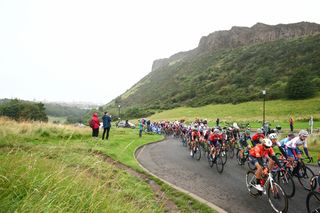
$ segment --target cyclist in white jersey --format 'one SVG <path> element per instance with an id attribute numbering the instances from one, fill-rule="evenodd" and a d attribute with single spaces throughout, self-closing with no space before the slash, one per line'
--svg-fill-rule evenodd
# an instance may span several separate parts
<path id="1" fill-rule="evenodd" d="M 310 159 L 309 152 L 308 154 L 307 142 L 308 132 L 305 130 L 301 130 L 299 133 L 299 135 L 286 143 L 287 152 L 288 158 L 289 160 L 299 160 L 301 157 L 302 152 L 298 148 L 298 147 L 303 145 L 306 156 Z M 294 174 L 300 176 L 299 172 L 298 172 L 300 169 L 300 162 L 298 161 L 298 163 L 296 167 L 294 168 L 293 173 Z"/>

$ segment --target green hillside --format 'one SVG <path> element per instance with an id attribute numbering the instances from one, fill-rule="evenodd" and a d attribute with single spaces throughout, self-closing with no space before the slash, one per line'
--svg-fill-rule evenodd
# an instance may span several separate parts
<path id="1" fill-rule="evenodd" d="M 149 118 L 152 120 L 178 120 L 183 119 L 187 121 L 193 121 L 197 118 L 207 118 L 209 122 L 213 123 L 218 117 L 222 121 L 236 121 L 241 122 L 246 121 L 252 123 L 260 123 L 261 127 L 263 108 L 263 100 L 259 101 L 255 101 L 236 104 L 224 104 L 208 105 L 200 107 L 181 107 L 154 114 Z M 297 126 L 297 128 L 308 128 L 308 121 L 311 115 L 314 117 L 315 124 L 315 128 L 320 128 L 320 96 L 318 95 L 317 97 L 305 100 L 278 100 L 266 101 L 265 105 L 266 121 L 272 122 L 273 126 L 278 123 L 280 124 L 285 123 L 288 127 L 288 120 L 290 116 L 293 116 L 296 122 L 301 122 L 303 126 Z"/>
<path id="2" fill-rule="evenodd" d="M 249 101 L 260 100 L 262 95 L 261 92 L 265 88 L 267 91 L 266 99 L 270 100 L 283 99 L 287 98 L 286 89 L 287 83 L 293 75 L 299 71 L 306 77 L 301 80 L 309 79 L 308 83 L 302 85 L 312 85 L 315 91 L 319 91 L 320 85 L 320 34 L 288 40 L 284 39 L 231 49 L 217 50 L 210 52 L 201 52 L 188 54 L 176 61 L 172 61 L 167 65 L 155 69 L 125 93 L 117 98 L 109 105 L 121 103 L 123 110 L 134 107 L 138 107 L 145 110 L 150 109 L 157 111 L 160 109 L 169 109 L 182 106 L 189 106 L 196 107 L 210 104 L 229 103 L 234 104 Z"/>

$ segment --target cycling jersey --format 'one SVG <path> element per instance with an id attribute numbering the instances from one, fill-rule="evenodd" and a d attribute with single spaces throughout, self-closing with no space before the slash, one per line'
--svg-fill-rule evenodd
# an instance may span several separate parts
<path id="1" fill-rule="evenodd" d="M 194 141 L 197 137 L 199 140 L 200 136 L 201 136 L 199 131 L 193 131 L 191 135 L 192 141 Z"/>
<path id="2" fill-rule="evenodd" d="M 260 143 L 260 139 L 264 139 L 265 135 L 264 137 L 264 134 L 260 133 L 255 133 L 252 137 L 252 145 L 255 146 Z"/>
<path id="3" fill-rule="evenodd" d="M 287 138 L 285 138 L 277 142 L 277 145 L 283 147 L 285 147 L 286 144 L 289 140 L 288 136 Z"/>
<path id="4" fill-rule="evenodd" d="M 271 147 L 267 149 L 264 148 L 262 144 L 257 144 L 255 147 L 251 148 L 249 152 L 251 156 L 256 157 L 254 158 L 259 158 L 269 156 L 267 155 L 271 156 L 274 156 L 275 154 L 272 148 Z"/>
<path id="5" fill-rule="evenodd" d="M 296 137 L 286 143 L 286 146 L 289 148 L 295 149 L 298 147 L 296 146 L 300 146 L 303 145 L 305 149 L 306 147 L 307 149 L 307 139 L 301 140 L 299 136 Z"/>
<path id="6" fill-rule="evenodd" d="M 247 135 L 243 134 L 239 141 L 240 147 L 243 148 L 247 147 L 248 145 L 248 144 L 247 140 L 251 140 L 251 139 L 250 135 Z"/>
<path id="7" fill-rule="evenodd" d="M 211 142 L 221 140 L 223 139 L 222 134 L 219 134 L 211 133 L 209 137 L 209 141 L 213 141 Z"/>

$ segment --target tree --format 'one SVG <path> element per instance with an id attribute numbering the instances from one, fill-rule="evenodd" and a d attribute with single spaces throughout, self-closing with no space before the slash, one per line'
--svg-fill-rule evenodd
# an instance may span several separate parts
<path id="1" fill-rule="evenodd" d="M 315 95 L 316 91 L 316 87 L 314 85 L 312 81 L 312 75 L 308 74 L 309 73 L 305 70 L 300 70 L 296 72 L 288 79 L 288 83 L 286 89 L 286 94 L 289 99 L 304 99 L 309 98 Z"/>

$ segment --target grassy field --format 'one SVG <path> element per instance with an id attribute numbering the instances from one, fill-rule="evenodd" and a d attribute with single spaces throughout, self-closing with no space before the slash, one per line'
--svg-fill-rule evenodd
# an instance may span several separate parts
<path id="1" fill-rule="evenodd" d="M 144 174 L 144 179 L 105 159 L 109 156 L 118 161 L 137 171 L 143 171 L 134 159 L 133 152 L 139 145 L 162 139 L 160 135 L 144 135 L 139 139 L 137 130 L 111 128 L 110 141 L 93 140 L 90 136 L 91 132 L 90 128 L 82 128 L 70 126 L 41 123 L 20 123 L 0 118 L 0 212 L 163 212 L 170 211 L 166 205 L 168 198 L 176 206 L 174 211 L 189 212 L 199 211 L 204 212 L 213 212 L 210 208 L 175 190 L 158 180 Z M 161 197 L 154 190 L 150 184 L 150 179 L 159 184 Z"/>
<path id="2" fill-rule="evenodd" d="M 220 118 L 221 121 L 225 121 L 250 122 L 253 127 L 261 126 L 263 115 L 263 102 L 253 101 L 234 105 L 232 104 L 227 104 L 209 105 L 197 108 L 183 107 L 173 109 L 154 114 L 149 118 L 152 120 L 177 120 L 184 119 L 187 121 L 193 121 L 197 118 L 207 118 L 211 125 L 215 125 L 216 118 Z M 295 126 L 298 128 L 308 128 L 308 121 L 311 115 L 314 117 L 314 128 L 320 128 L 320 95 L 315 98 L 306 100 L 296 100 L 294 101 L 284 100 L 266 101 L 265 106 L 265 115 L 266 121 L 270 122 L 273 127 L 279 124 L 285 128 L 289 128 L 289 124 L 288 121 L 291 114 L 295 120 Z"/>

